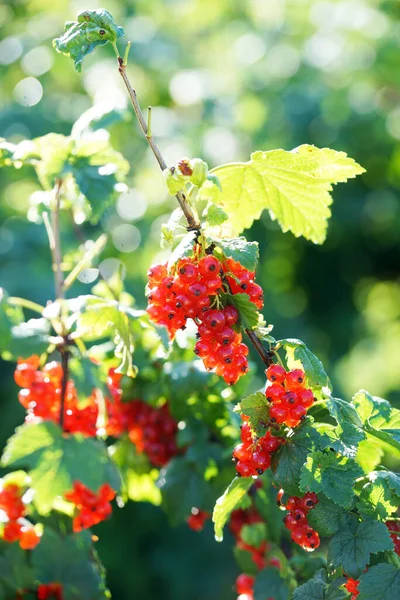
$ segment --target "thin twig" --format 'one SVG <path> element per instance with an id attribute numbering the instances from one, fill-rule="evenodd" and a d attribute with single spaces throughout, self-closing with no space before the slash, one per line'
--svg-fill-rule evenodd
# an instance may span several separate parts
<path id="1" fill-rule="evenodd" d="M 118 69 L 130 97 L 133 108 L 143 134 L 147 140 L 150 147 L 162 171 L 166 169 L 167 165 L 159 149 L 155 143 L 149 130 L 138 100 L 136 92 L 130 82 L 126 72 L 126 64 L 130 46 L 129 42 L 123 59 L 119 54 L 116 45 L 114 47 L 117 57 L 118 63 Z M 178 192 L 176 197 L 186 219 L 188 225 L 187 230 L 192 230 L 201 231 L 201 225 L 198 219 L 195 215 L 184 193 Z M 263 344 L 254 331 L 248 329 L 244 329 L 247 335 L 266 366 L 270 366 L 273 362 L 271 353 L 267 351 Z"/>
<path id="2" fill-rule="evenodd" d="M 59 218 L 62 180 L 60 178 L 56 183 L 54 190 L 54 203 L 51 207 L 50 214 L 50 222 L 46 211 L 43 215 L 44 222 L 48 236 L 50 249 L 52 257 L 52 268 L 54 273 L 55 285 L 55 291 L 56 299 L 63 298 L 63 278 L 61 265 L 62 259 L 61 250 L 60 231 Z"/>
<path id="3" fill-rule="evenodd" d="M 124 82 L 126 88 L 130 97 L 133 108 L 141 129 L 162 171 L 166 169 L 167 165 L 159 149 L 155 143 L 147 124 L 139 104 L 136 92 L 130 82 L 126 72 L 126 66 L 123 57 L 118 57 L 119 72 Z M 188 230 L 200 230 L 200 224 L 198 220 L 195 216 L 188 202 L 185 194 L 181 192 L 177 192 L 176 197 L 188 224 Z"/>
<path id="4" fill-rule="evenodd" d="M 59 349 L 61 355 L 62 377 L 61 385 L 60 404 L 59 424 L 62 431 L 64 427 L 65 405 L 65 400 L 66 396 L 69 373 L 69 358 L 70 354 L 67 348 L 69 338 L 65 337 L 63 343 Z"/>

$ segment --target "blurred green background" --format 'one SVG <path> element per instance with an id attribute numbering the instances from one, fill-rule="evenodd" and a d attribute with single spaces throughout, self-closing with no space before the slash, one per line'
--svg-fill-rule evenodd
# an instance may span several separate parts
<path id="1" fill-rule="evenodd" d="M 333 213 L 325 246 L 319 247 L 280 232 L 266 213 L 247 235 L 260 241 L 261 260 L 257 276 L 266 296 L 264 315 L 274 325 L 276 337 L 300 337 L 325 363 L 335 385 L 335 394 L 350 398 L 361 386 L 400 405 L 400 75 L 400 4 L 394 1 L 354 0 L 117 0 L 111 1 L 13 0 L 0 4 L 0 135 L 14 142 L 52 132 L 68 134 L 74 121 L 96 102 L 126 106 L 126 97 L 111 47 L 102 48 L 86 59 L 81 76 L 74 72 L 72 61 L 55 53 L 50 42 L 82 8 L 107 7 L 133 43 L 128 70 L 143 106 L 153 105 L 153 132 L 169 164 L 184 156 L 201 156 L 212 166 L 234 160 L 247 160 L 252 149 L 292 148 L 304 142 L 345 151 L 367 169 L 366 174 L 334 190 Z M 108 580 L 115 599 L 226 600 L 235 598 L 232 585 L 236 574 L 229 539 L 221 545 L 214 543 L 210 524 L 200 536 L 184 527 L 171 532 L 164 516 L 154 506 L 131 503 L 99 528 L 99 552 L 108 570 Z M 129 192 L 104 214 L 99 227 L 111 234 L 100 268 L 106 276 L 121 260 L 126 270 L 126 285 L 143 307 L 145 275 L 150 263 L 160 257 L 159 232 L 175 203 L 165 193 L 161 175 L 129 111 L 122 122 L 111 126 L 112 143 L 130 161 Z M 44 228 L 25 220 L 29 197 L 38 187 L 33 170 L 13 171 L 0 171 L 0 285 L 10 293 L 43 303 L 54 294 Z M 23 418 L 12 380 L 12 364 L 1 363 L 1 445 Z M 71 252 L 77 243 L 72 226 L 64 222 L 64 249 Z M 89 286 L 80 282 L 75 293 L 88 292 Z M 84 226 L 88 237 L 99 233 L 92 227 Z"/>

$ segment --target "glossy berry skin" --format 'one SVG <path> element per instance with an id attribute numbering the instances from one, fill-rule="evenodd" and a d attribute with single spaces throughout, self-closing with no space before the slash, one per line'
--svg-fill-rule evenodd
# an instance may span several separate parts
<path id="1" fill-rule="evenodd" d="M 278 384 L 282 384 L 285 380 L 286 376 L 286 372 L 285 370 L 281 365 L 277 364 L 272 364 L 266 371 L 267 379 L 272 382 Z"/>
<path id="2" fill-rule="evenodd" d="M 250 428 L 246 421 L 241 428 L 241 435 L 242 443 L 236 446 L 233 452 L 233 457 L 236 462 L 236 470 L 238 475 L 244 477 L 248 477 L 262 474 L 266 470 L 270 467 L 272 454 L 280 447 L 284 440 L 280 438 L 272 436 L 270 432 L 259 438 L 254 439 Z"/>
<path id="3" fill-rule="evenodd" d="M 42 584 L 38 586 L 37 593 L 37 600 L 63 600 L 63 596 L 62 585 L 59 583 L 52 583 L 48 584 Z"/>
<path id="4" fill-rule="evenodd" d="M 186 519 L 188 526 L 194 531 L 198 532 L 203 530 L 206 520 L 210 518 L 210 514 L 200 509 L 194 507 L 191 511 L 191 515 Z"/>
<path id="5" fill-rule="evenodd" d="M 112 509 L 110 502 L 115 498 L 116 492 L 106 483 L 101 486 L 97 493 L 89 489 L 80 481 L 74 482 L 73 490 L 69 491 L 64 494 L 64 498 L 75 505 L 77 510 L 73 520 L 73 532 L 79 532 L 99 523 L 107 518 L 111 515 Z"/>
<path id="6" fill-rule="evenodd" d="M 355 600 L 359 594 L 358 587 L 359 581 L 351 578 L 347 578 L 347 581 L 344 587 L 345 587 L 348 592 L 352 594 L 351 599 L 351 600 Z"/>
<path id="7" fill-rule="evenodd" d="M 238 312 L 234 306 L 218 304 L 221 308 L 212 307 L 215 303 L 214 299 L 222 289 L 228 271 L 239 269 L 242 283 L 250 282 L 254 276 L 229 259 L 222 264 L 212 253 L 199 258 L 200 246 L 194 246 L 194 256 L 183 259 L 170 269 L 165 265 L 156 265 L 150 269 L 149 273 L 147 313 L 154 322 L 167 327 L 171 340 L 175 337 L 177 330 L 185 328 L 188 319 L 193 319 L 198 327 L 198 341 L 193 350 L 203 361 L 206 368 L 214 371 L 223 378 L 228 385 L 233 385 L 249 371 L 247 359 L 248 349 L 242 342 L 242 335 L 233 329 L 238 320 Z M 258 287 L 252 291 L 260 295 Z"/>
<path id="8" fill-rule="evenodd" d="M 266 371 L 268 382 L 265 392 L 267 401 L 271 404 L 269 413 L 271 422 L 293 428 L 297 427 L 306 417 L 308 409 L 312 406 L 315 400 L 312 390 L 304 387 L 305 376 L 303 370 L 297 369 L 286 372 L 281 365 L 273 364 Z"/>
<path id="9" fill-rule="evenodd" d="M 311 552 L 320 546 L 320 539 L 318 533 L 308 524 L 307 517 L 308 512 L 313 509 L 318 502 L 318 498 L 314 492 L 307 492 L 302 498 L 293 496 L 289 497 L 286 503 L 286 508 L 288 512 L 284 520 L 285 527 L 290 531 L 291 539 L 305 550 Z M 280 490 L 277 498 L 281 507 L 282 505 L 281 501 L 284 490 Z"/>
<path id="10" fill-rule="evenodd" d="M 242 594 L 253 594 L 254 579 L 255 578 L 251 576 L 243 573 L 237 577 L 236 582 L 236 588 L 237 594 L 241 595 Z"/>

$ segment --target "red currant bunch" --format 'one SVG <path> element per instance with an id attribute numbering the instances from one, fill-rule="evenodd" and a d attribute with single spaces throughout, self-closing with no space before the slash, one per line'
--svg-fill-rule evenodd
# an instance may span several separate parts
<path id="1" fill-rule="evenodd" d="M 253 597 L 253 592 L 254 582 L 255 578 L 242 572 L 237 578 L 236 581 L 236 591 L 240 598 L 240 600 L 253 600 L 254 596 Z"/>
<path id="2" fill-rule="evenodd" d="M 247 270 L 239 263 L 230 258 L 223 263 L 222 267 L 231 290 L 233 294 L 243 293 L 248 295 L 251 301 L 256 305 L 258 309 L 262 309 L 263 305 L 263 290 L 259 285 L 255 283 L 255 273 Z"/>
<path id="3" fill-rule="evenodd" d="M 242 443 L 236 446 L 233 452 L 233 458 L 236 462 L 236 471 L 239 476 L 246 477 L 261 475 L 264 471 L 270 467 L 271 461 L 271 457 L 279 448 L 284 442 L 283 438 L 273 436 L 269 431 L 264 436 L 257 438 L 253 436 L 249 424 L 245 421 L 241 428 L 241 437 Z"/>
<path id="4" fill-rule="evenodd" d="M 352 600 L 356 600 L 356 599 L 359 594 L 358 587 L 359 581 L 352 578 L 348 577 L 346 582 L 345 587 L 348 592 L 352 594 L 351 599 Z"/>
<path id="5" fill-rule="evenodd" d="M 236 539 L 237 548 L 249 552 L 254 563 L 260 570 L 266 567 L 268 563 L 265 556 L 269 548 L 269 547 L 266 541 L 261 542 L 258 547 L 254 547 L 244 542 L 241 537 L 242 528 L 246 525 L 264 522 L 262 518 L 257 511 L 254 506 L 247 509 L 237 509 L 231 513 L 230 522 L 230 529 Z"/>
<path id="6" fill-rule="evenodd" d="M 63 373 L 61 365 L 56 362 L 51 362 L 39 369 L 39 356 L 33 356 L 27 359 L 19 359 L 14 376 L 17 384 L 24 388 L 19 393 L 19 399 L 21 403 L 28 412 L 26 420 L 30 422 L 36 422 L 40 419 L 59 422 L 61 403 L 61 384 Z M 96 425 L 98 416 L 97 395 L 95 389 L 83 407 L 79 405 L 77 393 L 73 381 L 68 380 L 65 398 L 64 431 L 71 433 L 81 433 L 86 436 L 92 437 L 96 435 Z"/>
<path id="7" fill-rule="evenodd" d="M 0 491 L 0 509 L 6 513 L 8 520 L 4 525 L 3 536 L 3 540 L 9 543 L 19 542 L 20 547 L 25 550 L 33 549 L 40 542 L 40 537 L 30 522 L 25 518 L 27 511 L 26 507 L 22 500 L 24 490 L 14 483 L 6 483 Z"/>
<path id="8" fill-rule="evenodd" d="M 145 453 L 153 465 L 161 467 L 167 464 L 179 451 L 176 443 L 177 423 L 169 411 L 168 403 L 159 408 L 154 408 L 138 399 L 125 404 L 130 405 L 130 413 L 131 421 L 128 427 L 129 437 L 132 442 L 135 446 L 138 453 Z"/>
<path id="9" fill-rule="evenodd" d="M 62 585 L 59 583 L 54 582 L 49 584 L 42 584 L 38 586 L 37 593 L 37 600 L 63 600 L 63 596 Z"/>
<path id="10" fill-rule="evenodd" d="M 400 557 L 400 523 L 397 521 L 386 521 L 386 525 L 390 532 L 390 536 L 394 544 L 394 550 Z"/>
<path id="11" fill-rule="evenodd" d="M 177 331 L 185 328 L 188 319 L 193 319 L 198 327 L 198 341 L 195 346 L 194 351 L 203 361 L 207 369 L 214 370 L 230 385 L 235 383 L 248 371 L 247 348 L 238 329 L 238 313 L 233 306 L 226 304 L 226 292 L 234 295 L 240 293 L 248 295 L 250 300 L 260 309 L 263 305 L 262 290 L 254 281 L 254 273 L 246 270 L 243 266 L 231 259 L 221 262 L 211 254 L 198 258 L 201 248 L 198 244 L 193 251 L 195 256 L 182 259 L 169 270 L 165 264 L 159 264 L 151 267 L 148 273 L 148 314 L 154 322 L 166 326 L 172 340 Z M 225 294 L 217 297 L 223 289 Z"/>
<path id="12" fill-rule="evenodd" d="M 191 508 L 191 515 L 185 520 L 190 528 L 195 531 L 198 532 L 203 530 L 206 520 L 210 518 L 210 514 L 207 512 L 195 507 Z"/>
<path id="13" fill-rule="evenodd" d="M 198 330 L 198 340 L 194 348 L 194 352 L 203 360 L 204 364 L 208 370 L 214 370 L 220 376 L 230 385 L 235 384 L 241 376 L 248 372 L 248 347 L 242 341 L 242 337 L 241 333 L 235 331 L 232 327 L 238 321 L 238 314 L 236 310 L 233 306 L 228 305 L 224 308 L 207 310 L 199 319 Z"/>
<path id="14" fill-rule="evenodd" d="M 270 403 L 270 418 L 271 422 L 279 424 L 284 424 L 291 428 L 295 427 L 306 418 L 308 409 L 312 406 L 315 400 L 312 390 L 305 387 L 305 375 L 303 371 L 299 369 L 295 369 L 288 372 L 280 365 L 274 364 L 269 367 L 266 371 L 268 382 L 265 393 L 267 399 Z"/>
<path id="15" fill-rule="evenodd" d="M 66 492 L 64 496 L 66 500 L 76 505 L 77 513 L 73 519 L 73 531 L 78 532 L 96 525 L 110 516 L 112 512 L 112 508 L 110 503 L 115 497 L 116 493 L 108 483 L 103 484 L 96 493 L 91 490 L 79 481 L 74 482 L 73 490 Z"/>
<path id="16" fill-rule="evenodd" d="M 318 502 L 317 495 L 313 492 L 306 493 L 302 498 L 293 496 L 288 498 L 286 505 L 281 504 L 282 493 L 278 493 L 278 503 L 286 508 L 288 512 L 284 520 L 285 527 L 291 532 L 291 539 L 305 550 L 312 551 L 319 547 L 320 543 L 319 534 L 308 524 L 307 517 L 308 512 L 313 509 Z"/>

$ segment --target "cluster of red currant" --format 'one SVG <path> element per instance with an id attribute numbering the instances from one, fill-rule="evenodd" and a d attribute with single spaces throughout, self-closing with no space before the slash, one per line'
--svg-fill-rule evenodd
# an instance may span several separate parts
<path id="1" fill-rule="evenodd" d="M 154 265 L 148 272 L 149 303 L 147 311 L 151 319 L 156 323 L 166 326 L 172 340 L 179 329 L 184 329 L 189 318 L 193 319 L 198 327 L 198 341 L 195 346 L 194 351 L 203 361 L 207 369 L 216 371 L 230 385 L 236 383 L 240 377 L 248 372 L 248 348 L 242 341 L 242 334 L 237 330 L 238 313 L 232 305 L 222 306 L 222 298 L 217 298 L 219 292 L 223 289 L 233 294 L 245 293 L 258 308 L 262 308 L 262 289 L 254 281 L 254 273 L 247 270 L 231 258 L 221 263 L 214 255 L 207 255 L 198 259 L 197 255 L 202 249 L 197 245 L 194 249 L 195 257 L 182 259 L 169 271 L 166 265 Z"/>
<path id="2" fill-rule="evenodd" d="M 36 547 L 40 540 L 40 536 L 36 531 L 34 527 L 25 517 L 27 513 L 27 509 L 22 499 L 24 490 L 16 484 L 12 483 L 6 483 L 0 491 L 0 509 L 4 511 L 8 519 L 4 526 L 3 537 L 4 541 L 11 543 L 18 541 L 21 548 L 25 550 L 30 550 Z"/>
<path id="3" fill-rule="evenodd" d="M 238 600 L 254 600 L 253 591 L 255 577 L 242 573 L 237 577 L 236 582 L 236 591 L 239 597 Z"/>
<path id="4" fill-rule="evenodd" d="M 131 420 L 128 430 L 130 439 L 139 453 L 145 453 L 153 465 L 161 467 L 167 464 L 171 458 L 178 454 L 179 450 L 176 443 L 177 423 L 170 413 L 167 402 L 161 408 L 155 408 L 139 400 L 134 400 L 129 403 Z"/>
<path id="5" fill-rule="evenodd" d="M 203 530 L 205 523 L 211 516 L 208 512 L 202 510 L 196 507 L 192 507 L 190 516 L 186 520 L 189 527 L 194 531 L 198 532 Z"/>
<path id="6" fill-rule="evenodd" d="M 32 356 L 26 359 L 19 359 L 17 367 L 14 375 L 17 385 L 23 388 L 19 393 L 19 400 L 28 413 L 26 420 L 31 423 L 40 419 L 53 421 L 58 423 L 60 418 L 61 396 L 61 384 L 63 372 L 60 364 L 56 362 L 50 362 L 41 369 L 39 367 L 40 360 L 38 356 Z M 64 431 L 71 433 L 81 433 L 86 436 L 95 436 L 98 414 L 97 397 L 95 389 L 84 407 L 79 406 L 78 396 L 73 381 L 69 379 L 65 396 Z"/>
<path id="7" fill-rule="evenodd" d="M 306 551 L 312 551 L 319 547 L 320 543 L 319 534 L 308 524 L 307 517 L 308 512 L 313 509 L 318 502 L 317 495 L 313 492 L 307 492 L 302 498 L 293 496 L 290 496 L 285 504 L 281 503 L 284 491 L 280 490 L 277 497 L 277 501 L 280 506 L 288 511 L 284 521 L 285 526 L 291 533 L 291 537 L 292 541 L 298 544 Z"/>
<path id="8" fill-rule="evenodd" d="M 54 582 L 47 584 L 40 584 L 34 592 L 34 597 L 38 600 L 64 600 L 62 585 L 59 583 Z M 31 590 L 25 590 L 21 592 L 17 592 L 16 600 L 23 600 L 26 598 L 32 598 L 32 594 Z"/>
<path id="9" fill-rule="evenodd" d="M 386 521 L 386 526 L 389 530 L 390 532 L 390 536 L 394 544 L 394 550 L 400 557 L 400 523 L 397 521 Z"/>
<path id="10" fill-rule="evenodd" d="M 269 564 L 273 564 L 276 559 L 266 560 L 266 554 L 270 548 L 266 541 L 262 541 L 259 546 L 255 547 L 248 544 L 241 538 L 241 534 L 243 526 L 264 522 L 254 506 L 247 509 L 238 509 L 232 512 L 229 527 L 236 540 L 236 545 L 239 550 L 244 550 L 250 553 L 252 560 L 259 570 L 263 569 Z"/>
<path id="11" fill-rule="evenodd" d="M 359 594 L 358 588 L 359 580 L 356 580 L 352 578 L 348 577 L 345 586 L 344 586 L 348 592 L 352 594 L 351 599 L 352 600 L 356 600 L 356 599 Z"/>
<path id="12" fill-rule="evenodd" d="M 266 373 L 269 384 L 266 388 L 265 394 L 267 399 L 271 404 L 269 412 L 271 423 L 284 424 L 292 428 L 297 426 L 301 421 L 305 419 L 308 409 L 312 406 L 315 400 L 312 390 L 305 387 L 305 375 L 303 371 L 299 369 L 295 369 L 287 372 L 281 365 L 275 364 L 266 369 Z"/>
<path id="13" fill-rule="evenodd" d="M 241 415 L 244 422 L 241 428 L 241 437 L 242 443 L 236 446 L 233 452 L 233 458 L 236 463 L 236 470 L 238 475 L 244 477 L 248 477 L 256 475 L 260 475 L 270 466 L 272 454 L 278 450 L 280 446 L 284 443 L 284 439 L 279 437 L 273 436 L 269 431 L 263 436 L 258 438 L 253 436 L 250 426 L 246 421 L 248 417 Z"/>
<path id="14" fill-rule="evenodd" d="M 76 532 L 89 528 L 101 522 L 111 515 L 112 509 L 110 502 L 114 499 L 116 494 L 109 484 L 105 483 L 99 489 L 97 494 L 84 485 L 82 482 L 76 481 L 72 490 L 63 494 L 66 500 L 76 505 L 77 512 L 73 519 L 73 531 Z"/>

